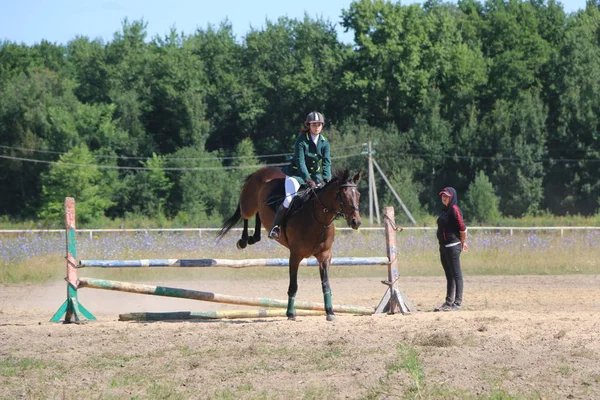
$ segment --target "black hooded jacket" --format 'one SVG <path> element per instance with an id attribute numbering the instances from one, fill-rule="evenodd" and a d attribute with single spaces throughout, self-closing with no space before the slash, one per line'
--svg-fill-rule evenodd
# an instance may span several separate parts
<path id="1" fill-rule="evenodd" d="M 447 187 L 442 191 L 447 191 L 452 194 L 449 204 L 442 211 L 437 220 L 438 229 L 437 230 L 437 237 L 440 245 L 446 245 L 460 242 L 460 237 L 459 232 L 463 232 L 467 229 L 463 220 L 462 212 L 458 206 L 458 202 L 456 190 L 451 187 Z"/>

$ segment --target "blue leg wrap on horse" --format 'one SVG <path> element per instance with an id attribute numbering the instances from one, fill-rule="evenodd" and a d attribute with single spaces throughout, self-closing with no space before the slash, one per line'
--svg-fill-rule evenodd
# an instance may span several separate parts
<path id="1" fill-rule="evenodd" d="M 331 309 L 332 307 L 332 294 L 330 290 L 328 291 L 326 291 L 322 294 L 324 294 L 324 301 L 325 309 Z"/>
<path id="2" fill-rule="evenodd" d="M 294 304 L 295 302 L 295 296 L 288 296 L 288 301 L 287 314 L 295 314 Z"/>

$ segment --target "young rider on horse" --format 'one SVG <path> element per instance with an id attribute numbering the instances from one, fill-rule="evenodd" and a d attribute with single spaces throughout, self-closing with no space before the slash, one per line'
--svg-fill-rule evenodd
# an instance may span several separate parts
<path id="1" fill-rule="evenodd" d="M 291 202 L 301 185 L 314 189 L 320 184 L 328 182 L 331 178 L 331 162 L 329 141 L 321 134 L 324 123 L 324 119 L 321 113 L 315 111 L 308 114 L 304 123 L 306 127 L 302 129 L 295 142 L 294 150 L 294 154 L 290 164 L 282 169 L 286 175 L 285 182 L 285 191 L 286 195 L 284 200 L 277 210 L 274 218 L 273 225 L 268 235 L 271 239 L 279 239 L 281 229 L 279 229 L 286 215 Z"/>

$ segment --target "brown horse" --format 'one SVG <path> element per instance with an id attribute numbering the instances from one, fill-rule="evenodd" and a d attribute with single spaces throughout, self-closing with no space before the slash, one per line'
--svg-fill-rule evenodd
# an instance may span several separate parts
<path id="1" fill-rule="evenodd" d="M 298 289 L 297 278 L 299 264 L 303 259 L 314 255 L 318 261 L 327 320 L 332 321 L 334 317 L 328 273 L 331 257 L 331 249 L 335 234 L 334 220 L 342 215 L 350 227 L 357 230 L 361 223 L 359 208 L 360 194 L 357 189 L 357 184 L 363 172 L 360 172 L 350 179 L 348 170 L 336 171 L 333 179 L 320 189 L 310 189 L 306 200 L 302 201 L 302 195 L 298 194 L 291 205 L 278 242 L 290 250 L 289 271 L 288 305 L 286 314 L 289 319 L 294 320 L 296 313 L 294 306 L 295 298 Z M 266 229 L 271 228 L 277 204 L 272 204 L 275 193 L 282 194 L 285 176 L 279 168 L 265 167 L 250 175 L 243 186 L 238 207 L 234 215 L 225 222 L 218 236 L 220 239 L 243 218 L 244 226 L 241 238 L 236 245 L 241 249 L 260 240 L 261 220 Z M 255 229 L 252 238 L 248 234 L 248 221 L 252 216 L 256 217 Z M 279 202 L 284 198 L 280 195 Z"/>

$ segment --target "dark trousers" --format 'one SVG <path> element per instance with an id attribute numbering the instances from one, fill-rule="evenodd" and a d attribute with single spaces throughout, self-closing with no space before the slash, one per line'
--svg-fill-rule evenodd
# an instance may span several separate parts
<path id="1" fill-rule="evenodd" d="M 462 251 L 461 243 L 450 247 L 446 247 L 440 244 L 440 258 L 445 274 L 447 282 L 446 302 L 449 304 L 453 304 L 461 305 L 463 296 L 463 278 L 460 263 L 460 255 Z"/>

